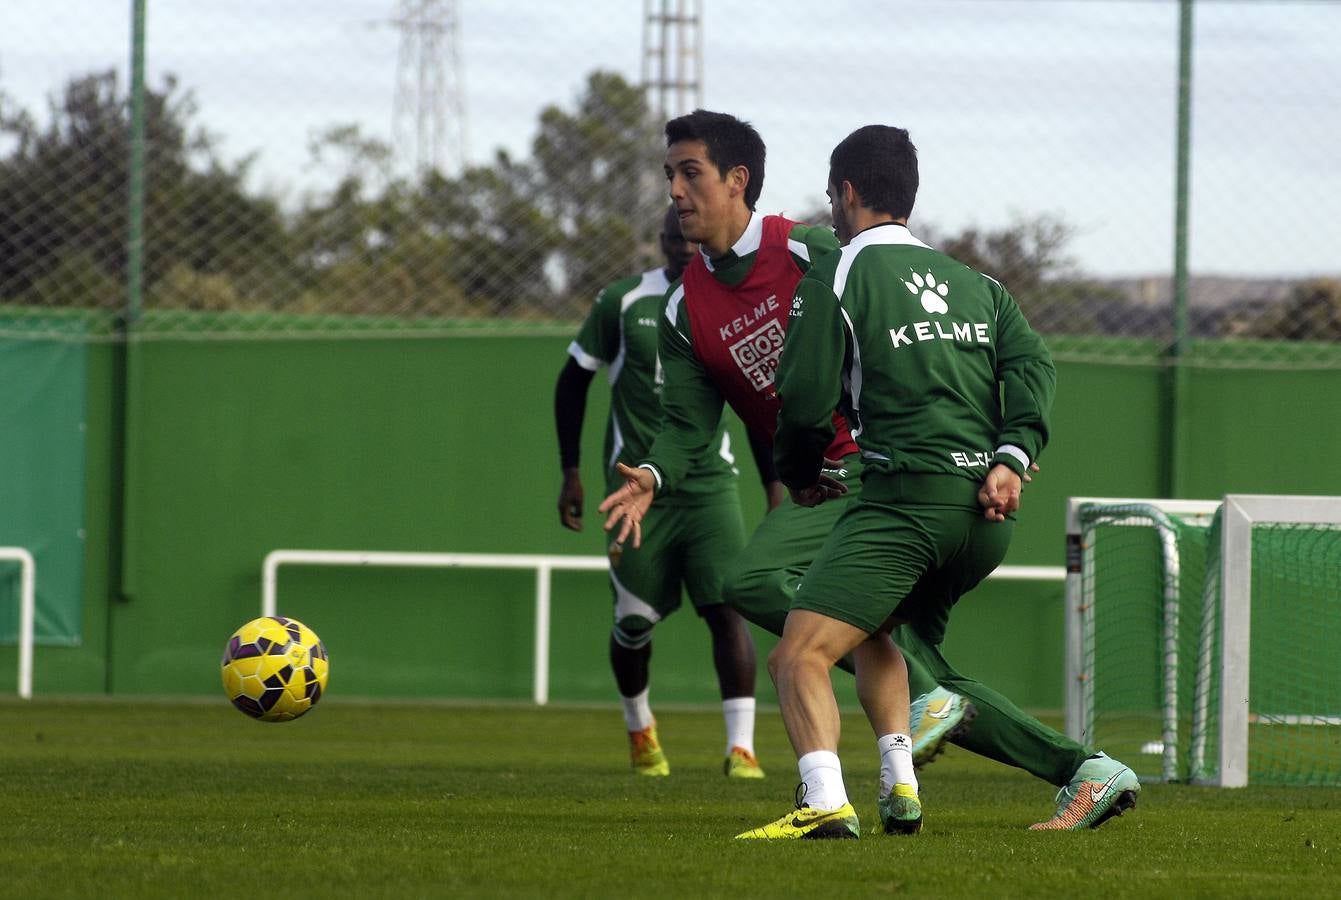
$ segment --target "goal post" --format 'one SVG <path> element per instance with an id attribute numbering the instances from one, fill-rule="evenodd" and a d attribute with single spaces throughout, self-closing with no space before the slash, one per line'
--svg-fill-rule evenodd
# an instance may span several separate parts
<path id="1" fill-rule="evenodd" d="M 1341 615 L 1341 497 L 1232 494 L 1217 502 L 1122 498 L 1070 498 L 1067 509 L 1066 728 L 1072 738 L 1124 758 L 1143 779 L 1234 786 L 1256 783 L 1341 785 Z"/>
<path id="2" fill-rule="evenodd" d="M 1272 728 L 1341 729 L 1341 705 L 1316 707 L 1317 701 L 1336 703 L 1341 675 L 1341 643 L 1336 635 L 1341 628 L 1341 516 L 1341 497 L 1254 495 L 1226 495 L 1222 510 L 1221 553 L 1221 648 L 1218 745 L 1218 774 L 1209 780 L 1222 786 L 1246 786 L 1252 769 L 1250 725 Z M 1300 669 L 1313 654 L 1307 648 L 1327 642 L 1319 654 L 1334 664 L 1318 673 L 1333 680 L 1330 685 L 1297 685 L 1293 697 L 1281 698 L 1273 687 L 1265 684 L 1256 691 L 1251 676 L 1255 648 L 1260 655 L 1295 652 L 1296 674 L 1308 675 Z M 1315 603 L 1316 621 L 1287 620 L 1299 627 L 1285 628 L 1291 647 L 1273 639 L 1282 633 L 1277 627 L 1253 645 L 1253 612 L 1259 613 L 1264 625 L 1275 625 L 1270 616 L 1287 616 L 1299 607 Z M 1277 534 L 1290 534 L 1289 526 L 1304 526 L 1298 533 L 1314 532 L 1309 561 L 1288 557 L 1288 548 L 1269 555 L 1272 526 Z M 1303 564 L 1313 571 L 1295 576 L 1294 586 L 1306 585 L 1330 594 L 1321 597 L 1293 596 L 1281 604 L 1267 587 L 1288 574 L 1279 570 Z M 1265 768 L 1279 738 L 1263 731 L 1260 768 Z M 1341 784 L 1341 762 L 1331 753 L 1333 769 L 1320 775 L 1325 783 Z M 1275 709 L 1280 698 L 1299 709 Z M 1267 540 L 1259 541 L 1256 534 L 1265 525 Z M 1260 548 L 1260 566 L 1255 566 L 1255 548 Z M 1255 611 L 1255 598 L 1262 604 Z"/>

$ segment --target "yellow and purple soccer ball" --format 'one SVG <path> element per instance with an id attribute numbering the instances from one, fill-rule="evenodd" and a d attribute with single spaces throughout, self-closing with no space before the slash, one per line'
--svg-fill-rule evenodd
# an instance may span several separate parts
<path id="1" fill-rule="evenodd" d="M 294 619 L 276 616 L 257 618 L 240 627 L 229 639 L 222 658 L 222 680 L 225 692 L 234 706 L 251 717 L 268 722 L 288 721 L 304 715 L 318 702 L 326 688 L 329 671 L 329 660 L 324 645 L 311 629 Z"/>

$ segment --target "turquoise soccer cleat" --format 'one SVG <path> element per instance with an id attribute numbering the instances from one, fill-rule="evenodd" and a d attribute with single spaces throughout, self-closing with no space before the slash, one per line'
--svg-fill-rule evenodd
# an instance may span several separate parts
<path id="1" fill-rule="evenodd" d="M 1029 830 L 1078 830 L 1098 827 L 1111 818 L 1133 808 L 1140 790 L 1139 780 L 1130 768 L 1100 752 L 1083 761 L 1070 782 L 1057 793 L 1057 809 L 1052 819 L 1032 825 Z"/>
<path id="2" fill-rule="evenodd" d="M 877 805 L 885 834 L 915 834 L 921 831 L 923 823 L 922 809 L 917 792 L 910 784 L 896 784 L 890 793 L 878 798 Z"/>
<path id="3" fill-rule="evenodd" d="M 914 766 L 919 768 L 930 763 L 944 750 L 947 743 L 966 734 L 978 712 L 967 698 L 939 686 L 914 700 L 911 706 L 910 731 L 913 745 L 912 754 Z"/>

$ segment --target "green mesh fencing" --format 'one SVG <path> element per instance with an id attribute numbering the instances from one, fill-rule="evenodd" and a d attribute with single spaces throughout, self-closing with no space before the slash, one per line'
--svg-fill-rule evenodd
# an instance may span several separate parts
<path id="1" fill-rule="evenodd" d="M 0 38 L 0 334 L 81 340 L 397 334 L 577 321 L 604 284 L 658 264 L 664 119 L 698 104 L 735 113 L 756 125 L 770 147 L 760 210 L 823 221 L 828 151 L 853 128 L 876 121 L 908 126 L 921 152 L 922 185 L 912 227 L 929 241 L 1004 282 L 1062 360 L 1167 363 L 1176 340 L 1173 273 L 1180 19 L 1178 3 L 1017 0 L 987 14 L 980 0 L 925 0 L 852 6 L 834 28 L 814 28 L 814 5 L 780 0 L 741 17 L 722 4 L 608 0 L 558 7 L 543 0 L 352 0 L 323 4 L 205 4 L 144 0 L 145 91 L 131 102 L 133 2 L 7 0 Z M 1341 367 L 1341 278 L 1333 204 L 1340 192 L 1334 86 L 1341 78 L 1341 5 L 1304 2 L 1195 2 L 1192 21 L 1187 326 L 1180 357 L 1187 365 Z M 131 278 L 130 209 L 143 213 L 142 278 Z M 132 110 L 143 108 L 143 163 L 132 163 Z M 129 197 L 135 174 L 145 186 L 140 205 Z M 871 61 L 898 59 L 897 76 Z"/>

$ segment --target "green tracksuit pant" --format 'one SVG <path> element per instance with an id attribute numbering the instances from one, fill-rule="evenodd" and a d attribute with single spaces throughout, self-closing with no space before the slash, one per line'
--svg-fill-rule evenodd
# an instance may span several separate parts
<path id="1" fill-rule="evenodd" d="M 940 686 L 969 698 L 978 711 L 969 732 L 954 743 L 978 754 L 1022 769 L 1057 786 L 1066 785 L 1089 753 L 1084 747 L 1032 717 L 995 690 L 955 670 L 943 656 L 939 642 L 931 643 L 910 625 L 895 628 L 892 636 L 907 660 L 910 693 L 914 698 Z M 838 474 L 849 490 L 843 498 L 812 508 L 799 507 L 788 501 L 767 516 L 727 573 L 723 585 L 725 599 L 748 620 L 778 636 L 805 572 L 848 505 L 860 497 L 860 461 L 850 456 Z M 846 659 L 839 666 L 852 671 Z"/>

